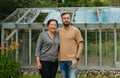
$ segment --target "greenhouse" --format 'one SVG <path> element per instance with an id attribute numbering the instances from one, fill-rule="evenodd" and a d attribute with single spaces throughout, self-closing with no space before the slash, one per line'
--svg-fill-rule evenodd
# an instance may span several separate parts
<path id="1" fill-rule="evenodd" d="M 81 56 L 80 55 L 80 60 L 78 64 L 79 69 L 88 70 L 92 69 L 101 70 L 119 70 L 120 68 L 120 8 L 118 7 L 60 7 L 58 8 L 18 8 L 11 14 L 5 19 L 0 23 L 2 24 L 1 31 L 1 41 L 2 47 L 7 47 L 11 44 L 12 40 L 21 45 L 16 49 L 15 56 L 16 56 L 16 60 L 20 62 L 22 68 L 26 68 L 34 69 L 36 61 L 35 60 L 35 51 L 37 39 L 40 33 L 47 30 L 46 24 L 49 19 L 53 18 L 59 21 L 59 28 L 63 27 L 62 26 L 61 17 L 61 13 L 65 11 L 67 11 L 71 13 L 71 21 L 72 25 L 77 27 L 81 32 L 84 39 L 84 49 Z M 5 54 L 5 50 L 4 50 L 0 52 Z"/>

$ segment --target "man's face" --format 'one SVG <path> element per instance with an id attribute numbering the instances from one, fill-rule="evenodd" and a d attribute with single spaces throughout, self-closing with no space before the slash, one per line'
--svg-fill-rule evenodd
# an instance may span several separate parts
<path id="1" fill-rule="evenodd" d="M 70 24 L 70 15 L 68 14 L 66 14 L 62 16 L 62 21 L 64 26 L 69 26 Z"/>

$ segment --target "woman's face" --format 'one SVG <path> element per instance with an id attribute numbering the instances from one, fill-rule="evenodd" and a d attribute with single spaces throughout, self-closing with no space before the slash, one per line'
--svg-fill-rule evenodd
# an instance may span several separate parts
<path id="1" fill-rule="evenodd" d="M 57 29 L 57 25 L 56 21 L 51 21 L 48 26 L 48 29 L 49 31 L 54 33 Z"/>

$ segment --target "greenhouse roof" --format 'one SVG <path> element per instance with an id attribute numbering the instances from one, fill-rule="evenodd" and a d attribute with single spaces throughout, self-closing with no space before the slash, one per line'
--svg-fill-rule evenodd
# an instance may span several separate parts
<path id="1" fill-rule="evenodd" d="M 91 25 L 98 24 L 96 25 L 101 24 L 120 24 L 120 8 L 118 7 L 61 7 L 57 8 L 19 8 L 17 9 L 10 15 L 4 20 L 2 22 L 3 28 L 4 26 L 7 27 L 14 26 L 19 25 L 17 26 L 21 25 L 20 26 L 22 25 L 27 26 L 25 25 L 36 23 L 36 25 L 39 24 L 43 25 L 46 24 L 49 19 L 53 18 L 57 20 L 58 20 L 59 25 L 60 24 L 62 24 L 61 20 L 61 16 L 60 16 L 62 12 L 67 11 L 71 13 L 71 18 L 72 16 L 71 22 L 72 24 L 79 25 Z"/>

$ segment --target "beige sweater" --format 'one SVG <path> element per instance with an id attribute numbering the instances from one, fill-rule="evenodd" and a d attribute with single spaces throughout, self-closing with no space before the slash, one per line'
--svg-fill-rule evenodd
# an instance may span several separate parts
<path id="1" fill-rule="evenodd" d="M 75 59 L 75 58 L 80 56 L 82 50 L 80 49 L 83 49 L 79 46 L 81 46 L 81 42 L 83 42 L 83 38 L 82 38 L 80 30 L 75 27 L 71 26 L 70 25 L 67 29 L 63 27 L 59 29 L 60 43 L 60 50 L 58 58 L 59 58 L 59 61 L 69 61 L 73 59 Z"/>

